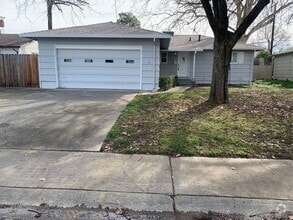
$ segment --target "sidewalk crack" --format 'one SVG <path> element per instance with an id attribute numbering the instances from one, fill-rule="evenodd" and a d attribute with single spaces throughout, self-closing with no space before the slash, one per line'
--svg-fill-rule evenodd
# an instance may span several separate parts
<path id="1" fill-rule="evenodd" d="M 169 196 L 172 198 L 173 202 L 173 211 L 176 215 L 177 209 L 176 211 L 176 207 L 175 196 L 176 198 L 175 189 L 174 180 L 173 169 L 171 159 L 171 157 L 169 157 L 169 162 L 171 177 L 172 191 L 172 195 Z"/>

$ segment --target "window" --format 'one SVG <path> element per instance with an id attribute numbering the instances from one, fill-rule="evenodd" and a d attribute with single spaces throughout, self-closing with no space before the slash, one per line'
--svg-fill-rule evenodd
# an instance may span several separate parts
<path id="1" fill-rule="evenodd" d="M 134 62 L 134 60 L 126 60 L 126 63 L 131 64 L 135 63 Z"/>
<path id="2" fill-rule="evenodd" d="M 72 59 L 64 59 L 64 62 L 72 62 Z"/>
<path id="3" fill-rule="evenodd" d="M 161 55 L 161 63 L 166 63 L 164 64 L 168 63 L 168 53 L 166 52 L 162 52 Z"/>
<path id="4" fill-rule="evenodd" d="M 92 63 L 94 61 L 91 59 L 85 59 L 84 62 L 87 63 Z"/>
<path id="5" fill-rule="evenodd" d="M 258 58 L 254 58 L 254 65 L 260 65 L 260 59 Z"/>
<path id="6" fill-rule="evenodd" d="M 231 63 L 237 63 L 238 61 L 238 56 L 237 52 L 232 52 L 231 61 Z"/>
<path id="7" fill-rule="evenodd" d="M 105 63 L 114 63 L 114 61 L 109 59 L 105 60 Z"/>

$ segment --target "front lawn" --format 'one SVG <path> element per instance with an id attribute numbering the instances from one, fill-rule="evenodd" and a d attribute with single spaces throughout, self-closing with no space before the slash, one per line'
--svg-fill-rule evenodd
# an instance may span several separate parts
<path id="1" fill-rule="evenodd" d="M 104 151 L 124 153 L 140 153 L 193 156 L 247 157 L 266 158 L 282 158 L 293 159 L 293 84 L 287 83 L 283 87 L 281 82 L 257 81 L 253 86 L 242 88 L 230 87 L 230 104 L 216 106 L 207 102 L 209 87 L 195 87 L 183 93 L 171 94 L 139 95 L 125 109 L 109 133 L 103 147 Z"/>

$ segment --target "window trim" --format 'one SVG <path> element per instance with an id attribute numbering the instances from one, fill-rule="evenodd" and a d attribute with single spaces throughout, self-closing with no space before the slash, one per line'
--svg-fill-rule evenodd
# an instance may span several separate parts
<path id="1" fill-rule="evenodd" d="M 168 62 L 168 52 L 161 52 L 161 56 L 160 60 L 162 64 L 167 64 Z M 166 61 L 164 62 L 162 61 L 163 57 L 163 54 L 166 54 L 166 58 L 165 56 Z"/>

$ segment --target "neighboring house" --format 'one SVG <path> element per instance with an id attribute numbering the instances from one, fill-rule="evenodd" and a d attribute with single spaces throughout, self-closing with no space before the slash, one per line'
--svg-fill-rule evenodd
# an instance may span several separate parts
<path id="1" fill-rule="evenodd" d="M 0 54 L 29 54 L 38 53 L 38 49 L 37 42 L 30 39 L 21 37 L 17 34 L 4 34 L 0 33 Z"/>
<path id="2" fill-rule="evenodd" d="M 273 78 L 281 80 L 289 80 L 293 81 L 293 50 L 291 51 L 289 51 L 277 54 L 274 55 L 274 65 Z"/>
<path id="3" fill-rule="evenodd" d="M 41 88 L 92 88 L 115 89 L 154 90 L 158 89 L 159 76 L 170 75 L 178 75 L 183 83 L 190 83 L 192 79 L 196 83 L 210 83 L 211 79 L 213 58 L 213 38 L 202 36 L 177 35 L 173 36 L 172 32 L 167 32 L 163 33 L 142 29 L 135 28 L 115 23 L 109 22 L 106 23 L 42 31 L 23 34 L 20 36 L 38 40 L 39 46 L 39 56 L 40 84 Z M 252 80 L 253 58 L 255 47 L 243 44 L 237 44 L 233 53 L 230 78 L 230 83 L 237 84 L 250 84 Z"/>

